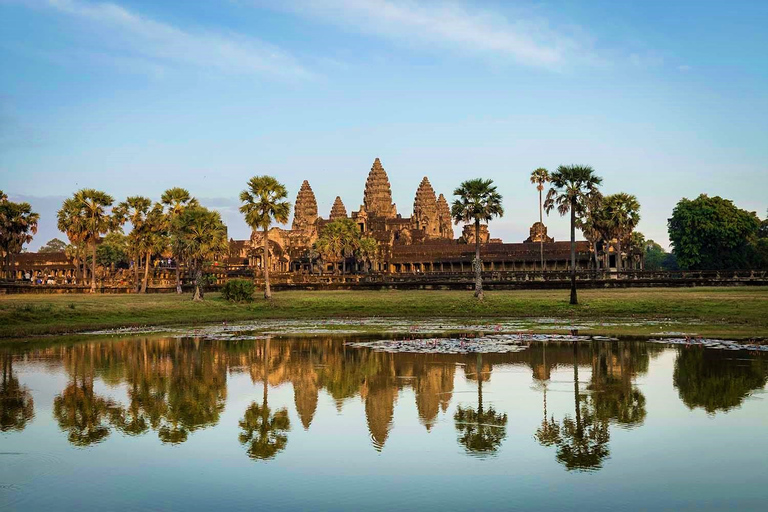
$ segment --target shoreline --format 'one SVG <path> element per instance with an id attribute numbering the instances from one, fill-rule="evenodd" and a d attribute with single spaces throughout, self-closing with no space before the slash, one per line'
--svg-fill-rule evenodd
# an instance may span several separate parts
<path id="1" fill-rule="evenodd" d="M 277 292 L 271 305 L 260 298 L 251 303 L 235 304 L 222 300 L 218 293 L 207 294 L 204 302 L 194 303 L 188 295 L 22 295 L 0 296 L 0 339 L 7 341 L 50 335 L 74 335 L 86 332 L 126 328 L 203 326 L 226 322 L 297 320 L 318 322 L 359 320 L 378 324 L 370 332 L 381 331 L 382 323 L 405 322 L 422 323 L 440 319 L 456 322 L 489 324 L 517 321 L 525 325 L 527 331 L 537 333 L 563 332 L 572 325 L 589 335 L 648 337 L 658 333 L 683 333 L 733 339 L 752 339 L 768 337 L 768 287 L 745 288 L 639 289 L 580 290 L 580 305 L 570 306 L 564 291 L 489 291 L 484 302 L 478 303 L 469 291 L 356 291 Z"/>

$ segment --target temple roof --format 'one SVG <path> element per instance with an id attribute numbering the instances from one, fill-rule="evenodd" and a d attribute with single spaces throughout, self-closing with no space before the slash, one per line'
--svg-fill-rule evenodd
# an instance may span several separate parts
<path id="1" fill-rule="evenodd" d="M 440 226 L 441 236 L 445 238 L 453 239 L 454 234 L 453 231 L 453 221 L 448 203 L 444 195 L 440 194 L 437 200 L 437 209 Z"/>
<path id="2" fill-rule="evenodd" d="M 424 177 L 421 182 L 417 190 L 414 202 L 413 211 L 413 217 L 416 223 L 416 226 L 425 231 L 428 236 L 439 236 L 440 232 L 440 227 L 438 215 L 436 195 L 427 177 Z"/>

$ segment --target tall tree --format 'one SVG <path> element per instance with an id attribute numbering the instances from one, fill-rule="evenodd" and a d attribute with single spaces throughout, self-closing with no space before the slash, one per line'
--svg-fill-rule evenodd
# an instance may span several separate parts
<path id="1" fill-rule="evenodd" d="M 724 199 L 718 196 L 710 197 L 702 193 L 698 198 L 691 200 L 683 198 L 677 204 L 668 223 L 669 238 L 679 265 L 681 269 L 704 270 L 737 269 L 748 267 L 750 263 L 750 246 L 760 228 L 760 221 L 755 212 L 749 212 L 735 206 L 732 201 Z"/>
<path id="2" fill-rule="evenodd" d="M 38 252 L 43 254 L 48 253 L 54 253 L 63 252 L 66 250 L 67 244 L 61 240 L 57 238 L 53 238 L 40 248 Z"/>
<path id="3" fill-rule="evenodd" d="M 248 188 L 240 193 L 240 200 L 243 204 L 240 208 L 240 212 L 244 214 L 246 223 L 254 230 L 262 229 L 263 233 L 263 256 L 262 261 L 265 283 L 265 299 L 272 299 L 269 278 L 269 245 L 268 232 L 273 221 L 282 224 L 287 223 L 290 212 L 290 203 L 286 201 L 287 191 L 284 185 L 279 182 L 273 177 L 264 175 L 251 178 L 247 184 Z"/>
<path id="4" fill-rule="evenodd" d="M 550 178 L 548 170 L 544 168 L 538 168 L 532 172 L 530 178 L 530 182 L 535 185 L 539 193 L 539 203 L 540 223 L 543 228 L 543 206 L 542 193 L 545 185 L 549 180 Z M 543 247 L 544 239 L 543 232 L 540 241 L 540 246 L 541 268 L 543 271 L 545 265 Z"/>
<path id="5" fill-rule="evenodd" d="M 166 215 L 168 219 L 168 223 L 171 228 L 174 226 L 173 220 L 184 211 L 187 207 L 199 206 L 198 202 L 185 188 L 175 187 L 165 191 L 161 197 L 161 202 L 164 206 Z M 180 265 L 183 263 L 180 255 L 174 253 L 173 257 L 175 261 L 176 289 L 177 295 L 182 293 L 180 273 Z"/>
<path id="6" fill-rule="evenodd" d="M 547 194 L 544 206 L 548 214 L 556 206 L 561 216 L 570 213 L 571 251 L 571 283 L 570 304 L 577 305 L 576 278 L 575 230 L 577 221 L 586 211 L 589 195 L 593 193 L 602 182 L 602 178 L 595 175 L 593 169 L 588 166 L 571 165 L 565 166 L 561 165 L 550 177 L 551 187 Z"/>
<path id="7" fill-rule="evenodd" d="M 15 255 L 21 253 L 24 245 L 32 241 L 33 236 L 36 232 L 40 214 L 33 212 L 30 203 L 16 203 L 8 200 L 7 194 L 0 191 L 0 251 L 4 256 L 4 264 L 7 278 L 11 278 Z"/>
<path id="8" fill-rule="evenodd" d="M 145 257 L 144 276 L 141 289 L 141 293 L 146 293 L 149 279 L 149 270 L 151 259 L 154 256 L 162 253 L 168 245 L 168 236 L 167 218 L 163 212 L 163 208 L 161 204 L 155 204 L 148 214 L 146 220 L 142 226 L 141 230 L 141 238 L 142 242 L 141 246 L 144 251 Z"/>
<path id="9" fill-rule="evenodd" d="M 616 239 L 617 259 L 617 270 L 622 270 L 622 243 L 629 246 L 631 234 L 640 220 L 640 205 L 635 196 L 623 192 L 606 196 L 603 199 L 599 215 L 611 238 Z"/>
<path id="10" fill-rule="evenodd" d="M 58 228 L 69 235 L 73 233 L 69 240 L 75 243 L 81 241 L 89 245 L 91 256 L 91 292 L 96 292 L 96 245 L 101 236 L 106 233 L 116 225 L 107 209 L 113 204 L 113 197 L 104 192 L 93 189 L 81 189 L 64 202 L 58 213 Z"/>
<path id="11" fill-rule="evenodd" d="M 356 224 L 352 219 L 346 218 L 342 218 L 330 222 L 323 227 L 316 242 L 314 247 L 315 251 L 334 262 L 335 266 L 342 262 L 342 273 L 346 273 L 346 259 L 359 251 L 362 238 L 359 230 Z"/>
<path id="12" fill-rule="evenodd" d="M 502 196 L 497 192 L 497 188 L 490 179 L 486 180 L 478 178 L 463 182 L 453 193 L 458 198 L 452 203 L 451 214 L 456 224 L 463 223 L 474 223 L 475 233 L 475 258 L 474 262 L 475 276 L 475 295 L 479 300 L 483 300 L 482 273 L 482 261 L 480 255 L 480 228 L 481 222 L 488 222 L 495 217 L 502 217 L 504 213 L 502 202 Z"/>
<path id="13" fill-rule="evenodd" d="M 209 210 L 203 207 L 188 207 L 174 219 L 172 245 L 174 253 L 180 254 L 191 270 L 193 277 L 194 288 L 193 301 L 203 300 L 203 293 L 201 289 L 204 265 L 227 253 L 228 247 L 227 230 L 218 212 Z"/>
<path id="14" fill-rule="evenodd" d="M 128 236 L 129 251 L 134 260 L 134 272 L 135 280 L 134 291 L 138 293 L 141 285 L 140 270 L 142 259 L 145 253 L 145 232 L 144 227 L 152 207 L 152 203 L 151 199 L 141 196 L 131 196 L 119 204 L 115 210 L 114 214 L 119 225 L 129 221 L 133 229 Z"/>

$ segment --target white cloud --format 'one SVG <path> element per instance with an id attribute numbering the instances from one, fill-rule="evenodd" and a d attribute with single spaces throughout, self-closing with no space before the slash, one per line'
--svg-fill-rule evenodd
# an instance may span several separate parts
<path id="1" fill-rule="evenodd" d="M 86 22 L 85 32 L 98 37 L 98 45 L 92 50 L 99 55 L 105 55 L 105 48 L 129 53 L 131 55 L 114 55 L 117 65 L 135 62 L 137 57 L 146 60 L 160 68 L 185 66 L 241 74 L 265 74 L 291 78 L 307 78 L 312 76 L 287 53 L 276 47 L 253 38 L 234 33 L 221 33 L 206 31 L 190 31 L 140 15 L 114 3 L 89 3 L 76 0 L 26 0 L 25 5 L 52 10 Z"/>
<path id="2" fill-rule="evenodd" d="M 691 70 L 692 69 L 691 66 L 687 65 L 680 65 L 679 67 L 678 65 L 678 70 L 682 72 L 686 72 Z"/>
<path id="3" fill-rule="evenodd" d="M 497 12 L 466 7 L 456 3 L 438 2 L 430 3 L 407 0 L 286 0 L 282 5 L 286 6 L 293 12 L 312 17 L 318 17 L 366 34 L 372 34 L 401 43 L 435 45 L 461 51 L 508 59 L 527 65 L 549 68 L 561 68 L 567 63 L 581 60 L 593 62 L 599 60 L 590 47 L 590 40 L 576 27 L 553 29 L 546 19 L 531 16 L 511 19 Z M 271 5 L 258 0 L 257 5 Z"/>

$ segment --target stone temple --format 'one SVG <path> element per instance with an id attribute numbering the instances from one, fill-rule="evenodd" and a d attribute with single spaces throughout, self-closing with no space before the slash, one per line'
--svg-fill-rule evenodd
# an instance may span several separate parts
<path id="1" fill-rule="evenodd" d="M 374 238 L 378 245 L 378 253 L 372 265 L 373 272 L 390 273 L 419 273 L 471 271 L 474 254 L 474 225 L 464 226 L 459 237 L 455 236 L 449 205 L 445 195 L 436 193 L 427 177 L 422 179 L 415 193 L 411 217 L 402 217 L 393 201 L 390 181 L 380 159 L 376 158 L 366 179 L 362 203 L 357 211 L 349 213 L 341 198 L 337 196 L 326 219 L 319 215 L 316 198 L 308 180 L 302 183 L 293 208 L 294 216 L 290 229 L 273 228 L 268 232 L 271 271 L 310 274 L 333 272 L 341 269 L 362 270 L 352 257 L 345 263 L 321 261 L 313 249 L 313 245 L 325 225 L 331 221 L 344 218 L 352 219 L 363 235 Z M 506 243 L 490 237 L 487 225 L 480 225 L 481 255 L 485 270 L 537 270 L 541 268 L 540 241 L 543 237 L 546 270 L 567 270 L 570 266 L 570 245 L 568 241 L 556 242 L 547 235 L 545 226 L 537 221 L 531 228 L 531 236 L 523 243 Z M 229 262 L 262 268 L 263 233 L 255 230 L 248 241 L 233 241 Z M 591 255 L 589 242 L 577 242 L 577 268 L 589 268 Z"/>

